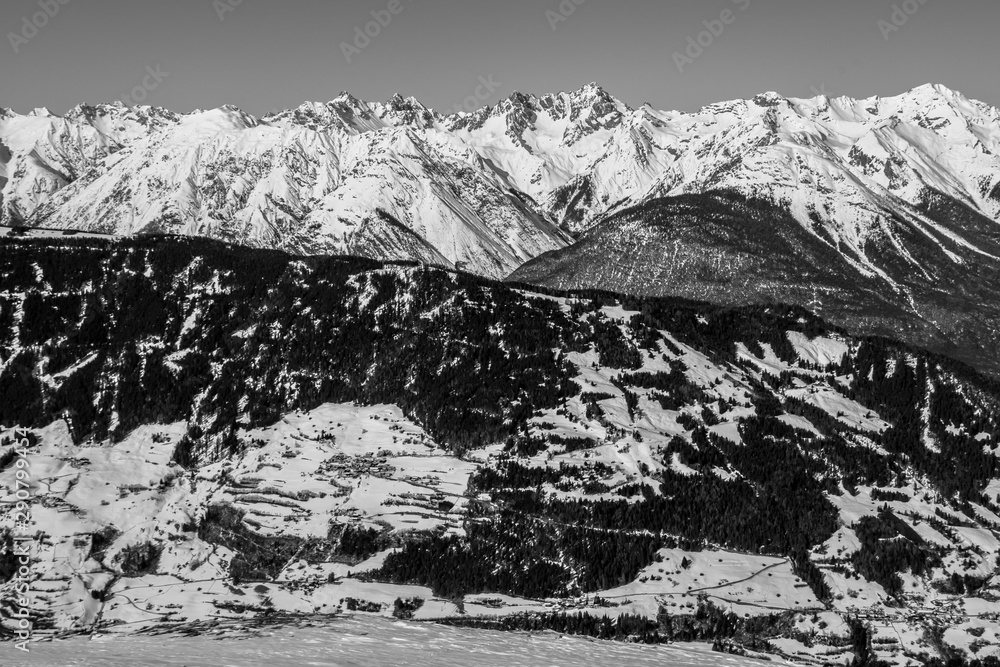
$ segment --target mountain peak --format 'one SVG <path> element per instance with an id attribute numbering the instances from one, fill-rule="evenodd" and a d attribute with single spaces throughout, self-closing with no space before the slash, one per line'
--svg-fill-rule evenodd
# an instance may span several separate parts
<path id="1" fill-rule="evenodd" d="M 915 87 L 900 95 L 896 96 L 896 99 L 905 100 L 918 105 L 933 101 L 944 102 L 950 105 L 969 102 L 969 100 L 961 93 L 941 84 L 928 83 Z"/>
<path id="2" fill-rule="evenodd" d="M 911 95 L 928 94 L 935 94 L 952 95 L 957 94 L 953 90 L 941 84 L 927 83 L 914 87 L 907 93 Z"/>
<path id="3" fill-rule="evenodd" d="M 531 106 L 537 99 L 532 95 L 515 90 L 507 97 L 505 101 L 509 102 L 513 105 L 518 106 Z"/>
<path id="4" fill-rule="evenodd" d="M 611 97 L 605 88 L 596 82 L 592 82 L 583 86 L 573 94 L 576 96 Z"/>
<path id="5" fill-rule="evenodd" d="M 775 91 L 768 91 L 757 95 L 753 98 L 753 102 L 762 107 L 771 107 L 779 105 L 783 102 L 787 102 L 787 98 Z"/>
<path id="6" fill-rule="evenodd" d="M 374 105 L 374 113 L 384 121 L 394 126 L 411 126 L 426 129 L 434 125 L 436 118 L 435 114 L 427 107 L 413 96 L 404 96 L 397 93 L 384 103 Z"/>
<path id="7" fill-rule="evenodd" d="M 213 109 L 197 110 L 183 116 L 182 121 L 187 127 L 203 127 L 207 131 L 211 128 L 245 129 L 259 125 L 259 120 L 241 109 L 233 105 L 223 105 Z M 145 111 L 152 107 L 140 107 Z"/>
<path id="8" fill-rule="evenodd" d="M 64 117 L 68 120 L 92 120 L 99 116 L 106 116 L 118 111 L 126 111 L 129 109 L 120 101 L 116 101 L 111 103 L 94 105 L 90 104 L 79 104 L 68 110 Z"/>
<path id="9" fill-rule="evenodd" d="M 574 100 L 575 105 L 583 105 L 597 107 L 602 107 L 606 110 L 614 109 L 623 114 L 633 112 L 632 108 L 617 98 L 600 85 L 596 83 L 590 83 L 569 96 Z"/>
<path id="10" fill-rule="evenodd" d="M 389 108 L 404 110 L 418 110 L 425 111 L 429 109 L 423 103 L 413 96 L 404 96 L 400 93 L 396 93 L 388 100 L 383 105 Z"/>
<path id="11" fill-rule="evenodd" d="M 346 91 L 342 91 L 331 103 L 332 104 L 345 106 L 357 112 L 361 112 L 368 111 L 370 108 L 367 102 L 363 101 Z"/>

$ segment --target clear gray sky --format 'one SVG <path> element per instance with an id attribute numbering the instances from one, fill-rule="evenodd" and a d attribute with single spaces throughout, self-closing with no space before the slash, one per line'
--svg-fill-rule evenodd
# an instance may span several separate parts
<path id="1" fill-rule="evenodd" d="M 1000 1 L 986 0 L 3 0 L 0 4 L 0 105 L 22 112 L 45 105 L 58 114 L 80 102 L 96 103 L 120 99 L 139 85 L 146 103 L 182 111 L 233 104 L 255 114 L 296 105 L 305 100 L 326 101 L 345 90 L 370 101 L 381 101 L 400 91 L 438 109 L 450 108 L 475 93 L 481 76 L 497 83 L 495 91 L 479 88 L 489 105 L 517 90 L 534 93 L 569 91 L 595 80 L 633 107 L 648 102 L 660 109 L 692 110 L 708 103 L 774 90 L 789 96 L 811 96 L 817 91 L 855 96 L 895 94 L 927 82 L 939 83 L 1000 106 Z M 399 1 L 386 26 L 348 61 L 342 44 L 355 42 L 355 31 Z M 726 9 L 728 22 L 711 24 L 720 35 L 701 34 L 706 47 L 679 70 L 676 57 Z M 893 24 L 893 4 L 901 8 Z M 147 67 L 162 74 L 150 77 Z"/>

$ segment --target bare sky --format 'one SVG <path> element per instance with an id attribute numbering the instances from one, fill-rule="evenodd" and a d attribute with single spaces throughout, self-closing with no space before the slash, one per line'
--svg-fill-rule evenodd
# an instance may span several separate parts
<path id="1" fill-rule="evenodd" d="M 944 84 L 975 98 L 1000 106 L 1000 2 L 993 0 L 106 0 L 3 0 L 0 4 L 0 105 L 24 112 L 43 105 L 60 114 L 75 104 L 105 102 L 137 94 L 145 103 L 181 111 L 233 104 L 255 114 L 297 105 L 304 100 L 327 101 L 344 89 L 363 99 L 381 102 L 396 92 L 414 96 L 433 108 L 449 109 L 479 91 L 489 105 L 517 90 L 538 93 L 572 90 L 595 80 L 633 107 L 649 101 L 656 108 L 692 110 L 705 104 L 773 90 L 789 96 L 808 97 L 819 91 L 858 97 L 895 94 L 927 82 Z M 384 20 L 370 44 L 355 36 L 373 19 L 373 10 Z M 493 91 L 480 87 L 479 77 L 497 82 Z M 708 46 L 690 47 L 689 39 Z"/>

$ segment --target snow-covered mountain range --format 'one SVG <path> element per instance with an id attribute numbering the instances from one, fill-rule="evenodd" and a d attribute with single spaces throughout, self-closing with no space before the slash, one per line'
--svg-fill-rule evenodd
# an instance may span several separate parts
<path id="1" fill-rule="evenodd" d="M 156 232 L 207 236 L 258 247 L 277 248 L 305 254 L 344 253 L 383 259 L 414 259 L 451 266 L 464 262 L 469 271 L 500 278 L 534 255 L 564 246 L 568 237 L 493 173 L 444 145 L 436 145 L 425 132 L 383 122 L 372 108 L 345 96 L 325 105 L 310 105 L 261 120 L 230 107 L 181 115 L 158 109 L 115 106 L 77 107 L 61 118 L 39 109 L 26 116 L 4 115 L 0 125 L 0 140 L 7 148 L 3 210 L 4 222 L 125 235 Z M 378 107 L 378 111 L 390 119 L 390 107 Z"/>
<path id="2" fill-rule="evenodd" d="M 995 222 L 1000 214 L 1000 110 L 940 86 L 926 85 L 895 97 L 793 99 L 773 93 L 709 106 L 694 113 L 631 108 L 594 83 L 576 92 L 537 97 L 518 93 L 472 114 L 440 115 L 410 97 L 370 105 L 348 95 L 257 118 L 231 107 L 182 115 L 152 107 L 78 106 L 60 118 L 41 108 L 25 116 L 0 109 L 0 183 L 2 187 L 2 223 L 127 234 L 159 231 L 204 235 L 246 244 L 308 253 L 344 252 L 383 259 L 420 259 L 499 278 L 541 253 L 567 246 L 569 232 L 582 232 L 607 215 L 664 196 L 722 190 L 768 199 L 791 212 L 804 229 L 849 259 L 865 275 L 887 277 L 874 248 L 888 243 L 907 256 L 909 240 L 892 227 L 900 219 L 949 252 L 952 245 L 988 256 L 961 229 L 928 215 L 926 206 L 942 198 Z"/>

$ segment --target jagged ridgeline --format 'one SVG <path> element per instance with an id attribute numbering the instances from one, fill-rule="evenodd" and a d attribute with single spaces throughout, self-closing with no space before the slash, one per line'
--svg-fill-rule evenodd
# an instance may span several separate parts
<path id="1" fill-rule="evenodd" d="M 336 257 L 304 258 L 192 239 L 150 237 L 118 241 L 88 239 L 4 240 L 0 249 L 0 420 L 5 426 L 40 427 L 65 418 L 77 442 L 121 439 L 142 424 L 186 422 L 188 431 L 173 457 L 188 468 L 240 455 L 250 444 L 240 435 L 248 429 L 272 424 L 293 410 L 310 410 L 325 403 L 394 404 L 455 454 L 502 443 L 505 451 L 471 478 L 471 492 L 496 504 L 470 512 L 465 535 L 411 540 L 378 574 L 386 580 L 429 584 L 442 595 L 492 590 L 534 596 L 603 588 L 630 581 L 664 547 L 696 548 L 708 542 L 744 551 L 791 556 L 821 599 L 829 593 L 806 553 L 835 533 L 838 515 L 829 498 L 861 484 L 888 487 L 920 482 L 960 508 L 968 501 L 996 507 L 983 491 L 996 473 L 1000 412 L 1000 386 L 960 363 L 881 338 L 852 338 L 800 308 L 785 306 L 722 307 L 674 299 L 633 298 L 601 293 L 541 292 L 429 267 Z M 657 434 L 658 415 L 670 415 L 684 431 L 651 449 L 657 463 L 627 485 L 609 482 L 615 471 L 538 465 L 543 456 L 635 440 Z M 549 415 L 568 415 L 577 403 L 603 434 L 568 438 L 545 421 Z M 889 584 L 896 570 L 874 537 L 862 565 Z M 802 341 L 836 341 L 838 355 L 804 356 Z M 602 497 L 592 502 L 544 494 L 543 483 Z M 607 387 L 588 387 L 583 360 L 612 376 Z M 896 521 L 887 514 L 865 534 L 895 534 Z M 624 397 L 622 414 L 606 415 L 613 397 Z M 538 518 L 551 529 L 540 537 Z"/>

